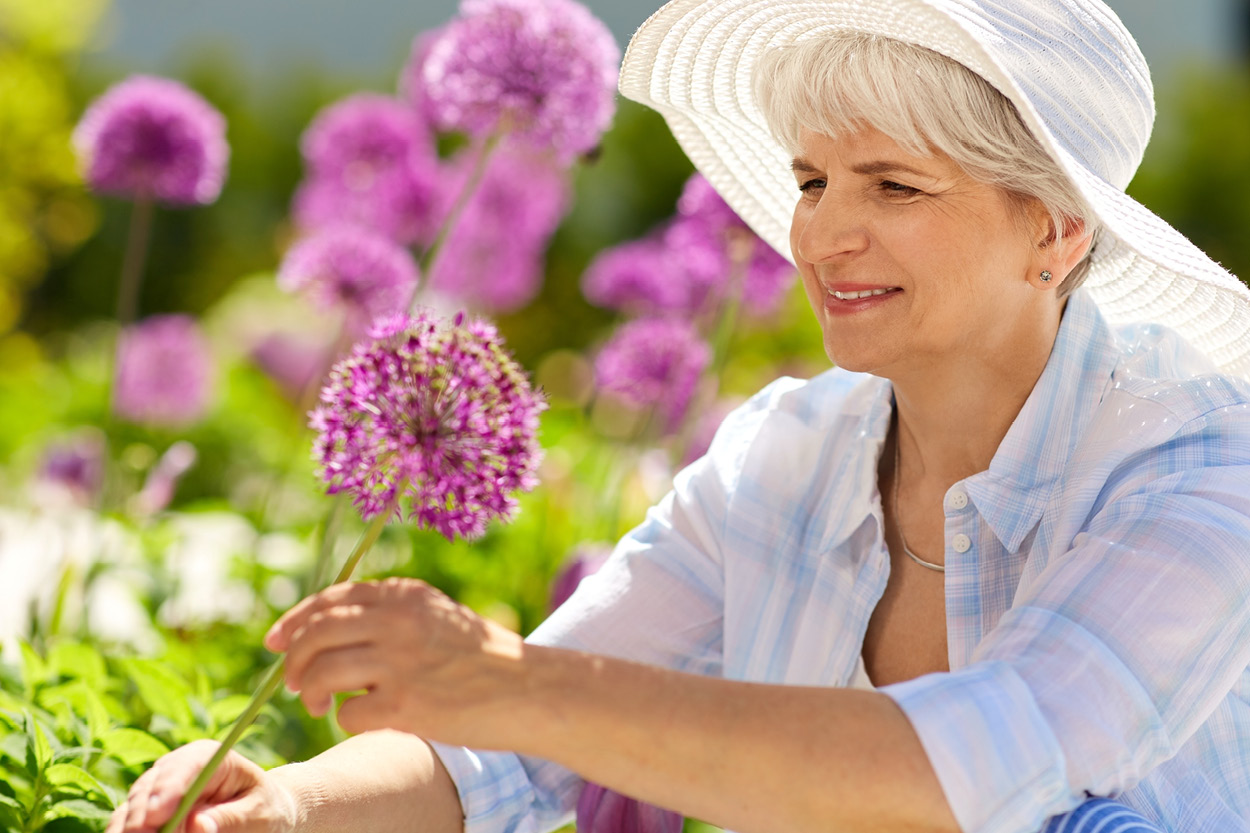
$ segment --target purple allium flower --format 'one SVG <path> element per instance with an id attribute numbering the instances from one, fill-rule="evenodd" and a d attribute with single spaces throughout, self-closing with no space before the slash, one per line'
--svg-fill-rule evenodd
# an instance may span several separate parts
<path id="1" fill-rule="evenodd" d="M 440 181 L 440 172 L 434 141 L 426 125 L 408 106 L 396 99 L 376 94 L 357 94 L 321 111 L 303 135 L 301 148 L 309 176 L 294 196 L 294 211 L 297 223 L 306 230 L 352 222 L 373 229 L 401 243 L 427 242 L 432 235 Z"/>
<path id="2" fill-rule="evenodd" d="M 680 814 L 632 799 L 594 783 L 587 782 L 580 793 L 576 813 L 576 833 L 681 833 L 683 826 L 683 818 Z"/>
<path id="3" fill-rule="evenodd" d="M 224 117 L 198 94 L 173 80 L 137 75 L 113 86 L 89 106 L 74 132 L 73 141 L 83 165 L 87 183 L 98 192 L 133 199 L 153 199 L 171 205 L 209 204 L 216 200 L 224 182 L 229 154 Z"/>
<path id="4" fill-rule="evenodd" d="M 42 484 L 53 487 L 67 495 L 79 506 L 88 506 L 94 502 L 103 485 L 106 451 L 107 447 L 104 434 L 95 429 L 79 433 L 65 440 L 49 445 L 44 452 L 37 479 Z"/>
<path id="5" fill-rule="evenodd" d="M 558 573 L 552 585 L 549 608 L 552 612 L 571 597 L 583 579 L 597 572 L 607 560 L 613 549 L 611 545 L 599 543 L 581 545 L 575 548 Z"/>
<path id="6" fill-rule="evenodd" d="M 399 82 L 399 96 L 412 107 L 418 118 L 427 124 L 434 125 L 435 119 L 433 109 L 424 80 L 424 70 L 432 45 L 442 32 L 442 27 L 420 33 L 413 41 L 408 62 L 401 71 Z"/>
<path id="7" fill-rule="evenodd" d="M 668 430 L 675 428 L 685 414 L 699 378 L 711 359 L 711 349 L 700 337 L 692 324 L 684 319 L 641 319 L 625 323 L 600 352 L 595 363 L 596 379 L 601 389 L 618 394 L 637 407 L 655 406 L 665 416 Z"/>
<path id="8" fill-rule="evenodd" d="M 764 315 L 774 310 L 798 273 L 790 263 L 755 234 L 733 211 L 701 174 L 696 173 L 687 182 L 678 203 L 678 216 L 666 232 L 666 243 L 679 256 L 687 271 L 693 294 L 699 299 L 722 297 L 735 277 L 742 282 L 741 295 L 744 310 Z"/>
<path id="9" fill-rule="evenodd" d="M 510 147 L 499 147 L 492 156 L 468 204 L 447 237 L 430 276 L 431 287 L 439 293 L 482 310 L 505 313 L 525 306 L 539 292 L 544 272 L 545 251 L 569 204 L 569 190 L 565 173 L 542 156 Z M 453 160 L 443 199 L 446 214 L 463 190 L 474 159 L 471 151 Z"/>
<path id="10" fill-rule="evenodd" d="M 114 409 L 119 416 L 133 422 L 166 427 L 181 427 L 197 421 L 210 405 L 213 362 L 210 346 L 193 318 L 182 314 L 150 317 L 123 331 L 119 340 L 114 398 Z"/>
<path id="11" fill-rule="evenodd" d="M 652 236 L 644 239 L 628 242 L 603 251 L 592 261 L 583 277 L 583 291 L 587 299 L 595 305 L 635 315 L 652 315 L 668 311 L 693 312 L 689 283 L 685 272 L 662 236 Z"/>
<path id="12" fill-rule="evenodd" d="M 417 267 L 409 250 L 380 235 L 357 226 L 338 226 L 315 234 L 295 244 L 287 253 L 277 275 L 278 285 L 288 292 L 305 292 L 316 306 L 328 310 L 343 310 L 351 330 L 362 331 L 377 317 L 398 312 L 406 308 L 414 293 L 419 277 Z"/>
<path id="13" fill-rule="evenodd" d="M 447 24 L 430 45 L 420 80 L 439 128 L 462 131 L 481 139 L 501 128 L 531 147 L 554 150 L 564 162 L 595 147 L 613 115 L 620 50 L 605 25 L 574 0 L 462 0 L 460 15 Z"/>
<path id="14" fill-rule="evenodd" d="M 330 493 L 348 491 L 364 518 L 371 518 L 394 504 L 400 514 L 446 536 L 480 537 L 491 518 L 509 519 L 518 507 L 512 493 L 533 488 L 541 452 L 537 442 L 538 414 L 547 406 L 541 395 L 533 392 L 523 371 L 507 353 L 494 327 L 482 321 L 443 323 L 423 313 L 413 317 L 401 314 L 380 320 L 369 333 L 374 341 L 357 344 L 351 355 L 335 365 L 309 423 L 318 433 L 313 450 Z"/>

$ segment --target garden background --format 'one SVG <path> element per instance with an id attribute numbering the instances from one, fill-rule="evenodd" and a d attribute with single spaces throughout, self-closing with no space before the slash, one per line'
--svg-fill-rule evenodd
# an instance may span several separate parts
<path id="1" fill-rule="evenodd" d="M 285 257 L 306 230 L 292 215 L 292 199 L 310 175 L 300 140 L 323 108 L 366 91 L 403 100 L 406 47 L 384 72 L 333 71 L 306 60 L 271 58 L 261 83 L 225 44 L 170 58 L 161 72 L 201 94 L 225 118 L 230 154 L 224 189 L 210 205 L 154 209 L 137 317 L 178 314 L 196 321 L 206 346 L 206 400 L 193 417 L 169 421 L 119 413 L 115 382 L 118 286 L 135 212 L 131 201 L 99 195 L 86 186 L 71 135 L 89 104 L 135 70 L 122 55 L 97 53 L 110 8 L 106 0 L 0 0 L 0 641 L 0 829 L 98 830 L 133 779 L 164 750 L 197 737 L 222 736 L 270 660 L 260 640 L 273 619 L 314 586 L 319 565 L 341 563 L 364 525 L 343 495 L 328 498 L 310 453 L 314 433 L 306 427 L 309 384 L 344 320 L 278 283 Z M 548 400 L 539 435 L 545 451 L 537 488 L 521 497 L 518 517 L 470 543 L 397 522 L 385 528 L 357 575 L 421 577 L 484 614 L 526 633 L 541 621 L 557 596 L 658 499 L 725 410 L 778 375 L 812 376 L 827 364 L 799 287 L 773 271 L 767 303 L 746 303 L 726 290 L 692 315 L 708 361 L 693 370 L 662 362 L 648 394 L 605 382 L 602 358 L 640 311 L 596 284 L 616 253 L 639 239 L 652 242 L 701 210 L 691 168 L 657 115 L 622 100 L 598 147 L 559 174 L 553 232 L 541 234 L 538 280 L 504 304 L 492 286 L 428 296 L 439 310 L 487 313 Z M 1250 274 L 1250 66 L 1229 60 L 1173 67 L 1160 91 L 1157 136 L 1130 191 L 1237 275 Z M 331 720 L 311 720 L 295 699 L 278 697 L 242 742 L 243 751 L 266 766 L 310 757 L 342 736 Z M 439 137 L 438 152 L 448 164 L 472 144 L 451 132 Z M 750 251 L 741 266 L 771 268 Z"/>

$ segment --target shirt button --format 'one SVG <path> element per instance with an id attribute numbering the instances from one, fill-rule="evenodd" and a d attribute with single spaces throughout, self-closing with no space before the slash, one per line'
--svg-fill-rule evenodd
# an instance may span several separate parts
<path id="1" fill-rule="evenodd" d="M 962 510 L 967 506 L 968 502 L 967 494 L 962 490 L 953 490 L 949 497 L 949 502 L 951 507 L 957 510 Z"/>
<path id="2" fill-rule="evenodd" d="M 971 547 L 971 539 L 965 534 L 960 533 L 956 535 L 951 539 L 951 543 L 954 550 L 959 553 L 966 553 Z"/>

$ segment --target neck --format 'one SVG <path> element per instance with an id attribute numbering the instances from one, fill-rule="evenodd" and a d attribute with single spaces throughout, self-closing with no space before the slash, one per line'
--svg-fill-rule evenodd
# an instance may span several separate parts
<path id="1" fill-rule="evenodd" d="M 1059 313 L 1050 321 L 989 350 L 981 348 L 974 358 L 954 362 L 948 358 L 888 375 L 893 383 L 898 423 L 896 437 L 908 476 L 944 487 L 986 469 L 1045 368 L 1058 331 Z"/>

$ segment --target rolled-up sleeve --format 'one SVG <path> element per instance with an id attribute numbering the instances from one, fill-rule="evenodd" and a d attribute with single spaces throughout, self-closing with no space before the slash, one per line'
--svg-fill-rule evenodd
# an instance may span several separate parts
<path id="1" fill-rule="evenodd" d="M 766 389 L 726 418 L 706 456 L 676 475 L 673 491 L 649 511 L 643 523 L 622 539 L 601 571 L 583 581 L 573 596 L 526 640 L 534 643 L 586 651 L 694 673 L 717 675 L 721 669 L 723 634 L 723 577 L 721 545 L 726 507 L 748 446 L 758 429 L 770 391 Z M 569 821 L 583 783 L 577 775 L 555 764 L 536 758 L 433 744 L 458 789 L 465 816 L 466 833 L 510 833 L 549 830 Z"/>
<path id="2" fill-rule="evenodd" d="M 1065 534 L 1062 524 L 1048 533 L 1071 541 L 1040 571 L 1020 583 L 1013 606 L 980 643 L 969 666 L 950 673 L 934 674 L 882 689 L 904 710 L 919 736 L 963 830 L 972 833 L 1034 833 L 1048 817 L 1076 806 L 1088 795 L 1116 795 L 1132 787 L 1178 750 L 1220 705 L 1250 662 L 1250 411 L 1241 404 L 1193 420 L 1161 446 L 1120 462 L 1104 482 L 1087 523 Z"/>

